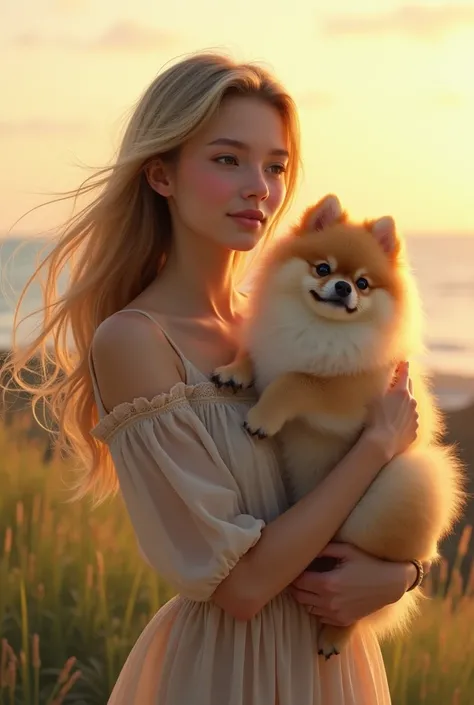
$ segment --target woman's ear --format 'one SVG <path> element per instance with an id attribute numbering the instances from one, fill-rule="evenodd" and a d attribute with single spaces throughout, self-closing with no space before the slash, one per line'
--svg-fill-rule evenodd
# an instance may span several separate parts
<path id="1" fill-rule="evenodd" d="M 171 181 L 168 168 L 161 159 L 156 158 L 149 161 L 145 167 L 145 174 L 150 187 L 159 194 L 165 197 L 171 196 L 172 192 Z"/>

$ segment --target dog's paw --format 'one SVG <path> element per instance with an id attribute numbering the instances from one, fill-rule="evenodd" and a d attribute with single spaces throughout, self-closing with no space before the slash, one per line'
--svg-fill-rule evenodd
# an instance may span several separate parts
<path id="1" fill-rule="evenodd" d="M 324 645 L 318 646 L 318 654 L 323 656 L 327 662 L 332 656 L 337 656 L 341 654 L 334 645 L 326 644 L 322 644 Z"/>
<path id="2" fill-rule="evenodd" d="M 279 418 L 275 410 L 269 410 L 259 403 L 258 403 L 248 412 L 244 427 L 248 433 L 261 439 L 273 436 L 280 430 L 283 424 Z"/>
<path id="3" fill-rule="evenodd" d="M 255 429 L 250 426 L 250 424 L 246 421 L 244 421 L 243 426 L 246 431 L 252 436 L 262 439 L 267 438 L 267 435 L 263 429 L 259 428 Z"/>
<path id="4" fill-rule="evenodd" d="M 323 656 L 327 662 L 331 657 L 340 655 L 345 645 L 349 639 L 352 631 L 352 627 L 339 627 L 323 624 L 318 635 L 318 654 Z"/>
<path id="5" fill-rule="evenodd" d="M 253 380 L 252 370 L 250 365 L 244 364 L 232 363 L 232 364 L 216 368 L 211 376 L 211 380 L 216 386 L 220 388 L 224 387 L 233 389 L 235 391 L 246 389 L 252 386 Z"/>

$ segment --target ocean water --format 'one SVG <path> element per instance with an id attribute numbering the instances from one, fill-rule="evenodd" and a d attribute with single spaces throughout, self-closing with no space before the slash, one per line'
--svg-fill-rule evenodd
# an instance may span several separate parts
<path id="1" fill-rule="evenodd" d="M 415 273 L 423 302 L 426 322 L 427 363 L 433 370 L 446 373 L 474 377 L 474 237 L 419 237 L 407 238 L 407 244 L 411 263 Z M 21 290 L 33 271 L 38 254 L 47 242 L 33 238 L 29 240 L 9 239 L 0 240 L 1 291 L 0 296 L 0 350 L 10 347 L 14 307 Z M 32 312 L 41 305 L 40 288 L 36 283 L 29 292 L 22 306 L 22 315 Z M 22 325 L 20 329 L 20 339 L 26 339 L 34 329 L 37 318 Z"/>

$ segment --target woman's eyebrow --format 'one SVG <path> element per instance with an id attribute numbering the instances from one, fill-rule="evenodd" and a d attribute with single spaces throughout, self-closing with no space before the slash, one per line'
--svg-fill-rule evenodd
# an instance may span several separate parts
<path id="1" fill-rule="evenodd" d="M 233 139 L 229 138 L 218 138 L 207 144 L 209 146 L 213 146 L 218 145 L 236 147 L 234 148 L 245 150 L 249 150 L 250 146 L 245 143 L 238 140 Z M 271 155 L 284 157 L 288 158 L 290 153 L 285 149 L 279 148 L 275 148 L 268 151 Z"/>

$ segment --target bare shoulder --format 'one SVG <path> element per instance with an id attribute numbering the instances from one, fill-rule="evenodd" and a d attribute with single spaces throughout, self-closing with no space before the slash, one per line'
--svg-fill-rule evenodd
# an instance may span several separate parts
<path id="1" fill-rule="evenodd" d="M 104 406 L 109 411 L 119 404 L 125 402 L 130 402 L 139 397 L 144 397 L 150 399 L 158 394 L 169 391 L 172 386 L 183 379 L 179 361 L 174 351 L 158 326 L 140 314 L 123 312 L 118 315 L 113 315 L 100 324 L 95 333 L 92 343 L 92 355 L 95 373 Z"/>

